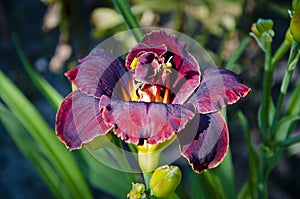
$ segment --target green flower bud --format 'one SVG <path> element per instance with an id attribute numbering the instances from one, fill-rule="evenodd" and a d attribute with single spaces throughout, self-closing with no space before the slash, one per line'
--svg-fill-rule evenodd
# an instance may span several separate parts
<path id="1" fill-rule="evenodd" d="M 152 194 L 157 197 L 166 197 L 175 191 L 175 190 L 180 183 L 182 174 L 178 166 L 172 166 L 166 165 L 160 167 L 155 170 L 150 180 L 150 189 Z"/>
<path id="2" fill-rule="evenodd" d="M 131 191 L 127 194 L 127 198 L 132 199 L 146 199 L 145 186 L 144 184 L 138 183 L 132 183 L 132 187 Z"/>
<path id="3" fill-rule="evenodd" d="M 264 42 L 272 42 L 272 36 L 269 34 L 265 32 L 264 32 L 261 37 Z"/>
<path id="4" fill-rule="evenodd" d="M 292 8 L 295 10 L 300 9 L 300 0 L 293 0 L 292 3 Z"/>
<path id="5" fill-rule="evenodd" d="M 288 29 L 285 36 L 285 41 L 289 44 L 291 45 L 293 40 L 293 36 L 291 34 L 290 29 Z"/>
<path id="6" fill-rule="evenodd" d="M 300 43 L 300 9 L 297 9 L 293 14 L 290 25 L 290 31 L 293 37 L 293 39 L 299 43 Z"/>
<path id="7" fill-rule="evenodd" d="M 256 24 L 257 30 L 261 33 L 265 32 L 269 32 L 271 29 L 272 31 L 273 25 L 274 24 L 272 20 L 268 19 L 258 19 L 257 23 Z"/>
<path id="8" fill-rule="evenodd" d="M 261 34 L 257 29 L 256 23 L 253 23 L 251 27 L 251 30 L 254 35 L 258 37 L 262 36 L 261 35 Z"/>

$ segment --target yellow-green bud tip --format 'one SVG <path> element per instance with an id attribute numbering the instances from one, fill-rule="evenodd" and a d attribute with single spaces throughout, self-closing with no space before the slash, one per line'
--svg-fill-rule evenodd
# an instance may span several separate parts
<path id="1" fill-rule="evenodd" d="M 175 190 L 180 183 L 182 174 L 178 166 L 172 166 L 166 165 L 160 167 L 155 170 L 150 180 L 150 188 L 152 195 L 153 195 L 157 197 L 166 197 L 175 191 Z"/>
<path id="2" fill-rule="evenodd" d="M 300 9 L 300 0 L 293 0 L 292 2 L 292 6 L 294 10 Z"/>
<path id="3" fill-rule="evenodd" d="M 293 14 L 290 25 L 290 31 L 292 35 L 294 40 L 299 43 L 300 43 L 300 9 L 297 9 Z"/>

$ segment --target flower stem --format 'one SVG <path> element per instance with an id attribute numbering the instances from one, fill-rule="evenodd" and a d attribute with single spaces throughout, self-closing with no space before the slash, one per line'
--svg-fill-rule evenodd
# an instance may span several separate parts
<path id="1" fill-rule="evenodd" d="M 274 69 L 279 60 L 281 59 L 291 46 L 291 43 L 285 40 L 281 43 L 281 45 L 280 46 L 275 53 L 272 59 L 271 63 L 271 67 L 274 71 Z"/>
<path id="2" fill-rule="evenodd" d="M 146 190 L 149 190 L 150 188 L 149 183 L 150 185 L 150 181 L 152 174 L 152 172 L 143 172 L 143 176 L 146 188 Z"/>
<path id="3" fill-rule="evenodd" d="M 273 139 L 275 135 L 275 129 L 277 121 L 278 121 L 279 115 L 281 111 L 282 105 L 286 95 L 289 84 L 291 80 L 294 69 L 299 59 L 300 53 L 300 44 L 295 41 L 293 41 L 291 48 L 286 71 L 281 85 L 280 93 L 278 101 L 276 106 L 275 113 L 272 123 L 270 131 L 271 137 L 271 139 Z"/>
<path id="4" fill-rule="evenodd" d="M 262 135 L 265 143 L 267 141 L 269 124 L 269 119 L 268 121 L 269 116 L 270 102 L 271 89 L 272 85 L 273 73 L 271 69 L 271 42 L 266 42 L 265 49 L 265 62 L 264 66 L 263 83 L 262 103 L 261 119 L 262 127 Z"/>

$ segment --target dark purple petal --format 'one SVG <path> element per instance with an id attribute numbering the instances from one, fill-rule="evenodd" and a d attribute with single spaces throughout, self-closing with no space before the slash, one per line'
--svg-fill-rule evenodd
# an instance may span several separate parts
<path id="1" fill-rule="evenodd" d="M 134 58 L 138 57 L 142 54 L 146 52 L 150 52 L 159 56 L 166 53 L 167 52 L 167 48 L 164 44 L 163 46 L 162 43 L 155 46 L 149 46 L 145 44 L 141 43 L 138 43 L 136 46 L 131 49 L 126 58 L 125 66 L 126 66 L 128 70 L 131 70 L 130 65 L 131 67 L 131 64 L 134 59 Z M 151 60 L 150 61 L 151 63 Z"/>
<path id="2" fill-rule="evenodd" d="M 63 101 L 58 111 L 56 118 L 56 131 L 57 135 L 62 142 L 71 150 L 81 148 L 82 144 L 88 142 L 92 140 L 96 137 L 100 135 L 104 135 L 108 132 L 111 127 L 107 126 L 104 122 L 101 115 L 99 108 L 99 99 L 91 97 L 85 95 L 79 91 L 76 91 L 69 94 Z"/>
<path id="3" fill-rule="evenodd" d="M 113 101 L 106 96 L 102 96 L 99 105 L 102 110 L 102 116 L 105 122 L 113 127 L 115 134 L 122 138 L 126 142 L 138 145 L 139 144 L 143 144 L 145 139 L 150 144 L 157 144 L 169 139 L 177 132 L 184 128 L 188 121 L 194 117 L 194 112 L 188 108 L 194 108 L 180 105 L 157 103 L 135 102 Z"/>
<path id="4" fill-rule="evenodd" d="M 80 64 L 75 68 L 65 73 L 65 74 L 70 81 L 75 84 L 79 90 L 87 95 L 99 98 L 104 94 L 110 96 L 115 95 L 122 99 L 122 91 L 120 87 L 126 90 L 129 94 L 128 88 L 129 74 L 127 70 L 124 65 L 124 60 L 111 53 L 106 52 L 103 50 L 99 50 L 91 52 L 87 57 L 80 60 Z"/>
<path id="5" fill-rule="evenodd" d="M 207 169 L 216 167 L 224 158 L 227 152 L 229 143 L 227 126 L 222 115 L 218 112 L 214 113 L 205 115 L 197 114 L 193 120 L 187 125 L 185 129 L 181 131 L 178 135 L 182 155 L 187 159 L 195 171 L 199 173 Z M 191 132 L 197 132 L 194 136 L 191 141 Z"/>
<path id="6" fill-rule="evenodd" d="M 200 81 L 200 68 L 195 58 L 191 54 L 186 51 L 185 47 L 185 43 L 178 41 L 178 37 L 174 35 L 171 35 L 165 32 L 160 30 L 156 30 L 146 34 L 142 42 L 143 43 L 149 46 L 155 46 L 163 44 L 167 46 L 168 50 L 169 56 L 173 56 L 171 62 L 175 70 L 171 74 L 171 84 L 170 90 L 176 95 L 172 102 L 174 104 L 183 104 L 186 100 L 194 91 L 199 85 Z"/>
<path id="7" fill-rule="evenodd" d="M 198 112 L 203 114 L 218 111 L 220 110 L 228 104 L 232 104 L 238 101 L 241 97 L 245 97 L 251 90 L 250 88 L 243 84 L 240 78 L 234 73 L 230 71 L 223 69 L 212 68 L 204 71 L 203 79 L 200 86 L 196 92 L 188 102 L 193 104 Z"/>
<path id="8" fill-rule="evenodd" d="M 135 80 L 148 84 L 156 84 L 154 83 L 158 80 L 157 79 L 155 76 L 156 71 L 158 67 L 158 64 L 154 62 L 151 61 L 154 60 L 155 56 L 156 55 L 151 52 L 144 52 L 139 58 L 139 60 L 136 67 L 134 76 Z"/>

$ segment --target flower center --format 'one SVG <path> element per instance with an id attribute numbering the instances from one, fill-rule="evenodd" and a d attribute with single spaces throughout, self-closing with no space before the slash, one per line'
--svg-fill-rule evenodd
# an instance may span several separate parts
<path id="1" fill-rule="evenodd" d="M 171 103 L 170 97 L 171 93 L 170 88 L 169 90 L 170 84 L 170 75 L 172 72 L 172 65 L 171 61 L 173 57 L 173 56 L 168 57 L 167 61 L 165 62 L 166 58 L 162 56 L 163 57 L 156 57 L 156 58 L 152 60 L 151 64 L 150 64 L 154 71 L 154 74 L 151 75 L 146 78 L 151 78 L 156 79 L 156 83 L 155 81 L 154 84 L 150 84 L 136 81 L 137 80 L 133 80 L 132 84 L 133 89 L 132 90 L 131 96 L 130 96 L 132 101 L 153 102 Z M 130 66 L 131 69 L 136 69 L 139 63 L 138 57 L 135 57 Z"/>

